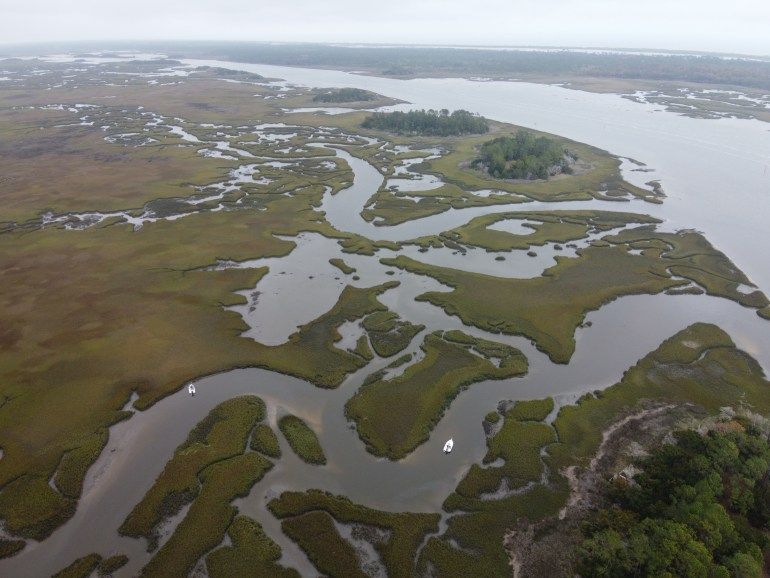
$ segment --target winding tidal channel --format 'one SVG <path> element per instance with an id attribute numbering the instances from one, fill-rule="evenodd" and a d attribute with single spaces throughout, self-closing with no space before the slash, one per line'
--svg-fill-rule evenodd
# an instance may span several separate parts
<path id="1" fill-rule="evenodd" d="M 480 248 L 463 254 L 440 248 L 419 254 L 414 246 L 395 252 L 382 249 L 373 257 L 343 253 L 337 243 L 318 234 L 302 233 L 293 252 L 282 259 L 263 259 L 225 266 L 254 267 L 270 265 L 270 272 L 257 285 L 258 298 L 235 308 L 251 326 L 247 335 L 268 344 L 283 343 L 295 329 L 332 307 L 346 283 L 366 287 L 396 279 L 401 285 L 384 293 L 380 300 L 404 319 L 427 326 L 406 351 L 416 353 L 425 333 L 440 329 L 462 329 L 469 334 L 517 346 L 529 358 L 530 372 L 523 378 L 476 383 L 456 398 L 427 442 L 402 461 L 393 462 L 370 455 L 344 416 L 344 405 L 366 376 L 392 361 L 377 358 L 334 390 L 320 389 L 298 379 L 260 369 L 240 369 L 199 379 L 194 399 L 183 390 L 111 428 L 109 444 L 89 472 L 75 516 L 42 544 L 30 543 L 18 556 L 0 562 L 0 574 L 19 576 L 44 576 L 93 551 L 121 551 L 131 559 L 120 575 L 134 575 L 150 558 L 143 541 L 118 536 L 117 528 L 151 485 L 191 428 L 219 403 L 238 394 L 258 394 L 267 404 L 271 426 L 287 411 L 307 420 L 318 433 L 329 460 L 325 467 L 313 466 L 300 461 L 282 440 L 283 457 L 238 505 L 240 511 L 257 519 L 283 550 L 283 562 L 310 576 L 317 574 L 301 550 L 280 531 L 280 524 L 264 506 L 281 491 L 317 488 L 348 496 L 352 501 L 383 510 L 436 512 L 473 462 L 480 462 L 487 448 L 480 420 L 503 399 L 534 399 L 551 396 L 566 404 L 581 394 L 617 383 L 624 371 L 667 338 L 693 322 L 717 323 L 765 368 L 770 368 L 770 323 L 732 301 L 706 296 L 637 296 L 621 298 L 587 315 L 592 326 L 578 329 L 576 351 L 568 365 L 554 364 L 525 338 L 496 335 L 464 325 L 435 306 L 413 299 L 428 290 L 449 290 L 432 279 L 383 266 L 378 259 L 401 253 L 428 263 L 510 277 L 533 277 L 554 264 L 552 245 L 538 249 L 537 259 L 515 250 L 499 262 Z M 764 291 L 770 290 L 770 264 L 764 251 L 770 231 L 770 125 L 748 120 L 702 120 L 683 117 L 613 95 L 600 95 L 535 84 L 438 79 L 403 81 L 336 72 L 233 63 L 188 61 L 249 71 L 307 86 L 355 86 L 404 100 L 419 108 L 465 108 L 496 119 L 563 135 L 645 163 L 656 172 L 630 172 L 634 165 L 624 164 L 624 177 L 635 184 L 659 178 L 668 196 L 664 204 L 591 202 L 531 203 L 455 210 L 390 227 L 376 226 L 360 217 L 364 204 L 380 187 L 384 177 L 370 164 L 336 148 L 335 153 L 349 164 L 355 176 L 353 185 L 335 195 L 326 194 L 321 209 L 333 227 L 377 240 L 401 241 L 444 231 L 491 212 L 576 209 L 617 209 L 650 214 L 664 220 L 663 229 L 698 228 Z M 358 280 L 350 281 L 327 261 L 338 256 L 357 269 Z M 357 327 L 342 326 L 343 343 L 355 342 Z M 446 457 L 440 449 L 447 438 L 455 438 L 455 452 Z"/>

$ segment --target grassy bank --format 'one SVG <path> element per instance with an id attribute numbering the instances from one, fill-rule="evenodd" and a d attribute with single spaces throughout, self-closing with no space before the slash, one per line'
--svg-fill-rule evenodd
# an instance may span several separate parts
<path id="1" fill-rule="evenodd" d="M 495 343 L 495 357 L 502 358 L 499 368 L 483 356 L 489 343 L 456 332 L 467 339 L 462 340 L 455 334 L 453 340 L 448 340 L 439 333 L 427 335 L 422 347 L 426 357 L 409 367 L 400 375 L 390 380 L 378 379 L 364 384 L 345 406 L 346 416 L 355 422 L 358 433 L 370 452 L 391 459 L 402 459 L 427 440 L 430 433 L 454 398 L 465 388 L 474 383 L 488 379 L 501 379 L 525 374 L 527 367 L 526 358 L 516 349 Z"/>
<path id="2" fill-rule="evenodd" d="M 317 465 L 322 465 L 326 464 L 326 457 L 315 432 L 300 418 L 293 415 L 285 415 L 279 420 L 278 424 L 279 428 L 293 450 L 303 461 Z"/>
<path id="3" fill-rule="evenodd" d="M 134 508 L 119 529 L 120 533 L 128 536 L 145 538 L 153 550 L 158 538 L 157 530 L 162 521 L 177 514 L 185 505 L 194 501 L 202 491 L 201 478 L 205 470 L 213 465 L 243 454 L 250 434 L 258 422 L 264 418 L 265 406 L 261 399 L 253 396 L 244 396 L 225 401 L 212 410 L 190 433 L 186 441 L 177 448 L 174 455 L 143 498 Z"/>
<path id="4" fill-rule="evenodd" d="M 362 323 L 369 336 L 372 348 L 381 357 L 390 357 L 403 351 L 411 342 L 415 335 L 422 331 L 426 326 L 418 325 L 399 319 L 398 315 L 390 311 L 380 311 L 367 316 Z"/>
<path id="5" fill-rule="evenodd" d="M 601 442 L 602 432 L 623 416 L 632 413 L 646 400 L 679 403 L 693 403 L 713 413 L 721 407 L 744 405 L 763 415 L 770 413 L 770 385 L 757 362 L 747 354 L 737 349 L 728 335 L 716 326 L 708 324 L 695 324 L 673 336 L 627 371 L 620 382 L 596 395 L 586 395 L 576 405 L 562 407 L 554 423 L 560 441 L 549 449 L 550 460 L 554 468 L 561 469 L 571 464 L 585 465 Z"/>
<path id="6" fill-rule="evenodd" d="M 543 276 L 527 279 L 503 278 L 428 265 L 403 256 L 380 260 L 385 264 L 432 277 L 454 289 L 450 292 L 428 292 L 417 297 L 445 309 L 446 314 L 457 315 L 465 323 L 493 332 L 524 335 L 529 338 L 555 362 L 566 363 L 574 352 L 574 332 L 588 313 L 619 297 L 637 294 L 655 294 L 677 288 L 687 289 L 701 287 L 709 294 L 730 299 L 748 307 L 763 308 L 769 301 L 761 291 L 741 292 L 740 287 L 751 283 L 740 270 L 722 253 L 714 249 L 702 235 L 694 232 L 662 233 L 647 225 L 607 236 L 586 248 L 577 250 L 577 258 L 557 258 L 557 264 L 543 272 Z M 599 227 L 611 227 L 613 223 L 611 215 L 600 215 Z M 620 214 L 616 224 L 646 218 Z M 516 243 L 516 236 L 508 234 L 505 243 Z"/>
<path id="7" fill-rule="evenodd" d="M 226 532 L 231 541 L 231 545 L 218 548 L 209 553 L 206 557 L 206 568 L 211 578 L 226 578 L 234 576 L 246 578 L 276 577 L 283 578 L 299 578 L 299 574 L 296 570 L 287 568 L 277 563 L 281 557 L 281 548 L 267 536 L 259 523 L 245 516 L 237 516 Z"/>
<path id="8" fill-rule="evenodd" d="M 569 211 L 531 212 L 523 211 L 514 213 L 500 213 L 477 217 L 462 226 L 442 234 L 438 239 L 447 238 L 458 243 L 479 247 L 492 251 L 526 250 L 533 246 L 541 246 L 547 243 L 564 243 L 586 238 L 590 231 L 604 231 L 630 224 L 659 223 L 657 219 L 639 214 L 603 211 Z M 530 230 L 527 234 L 516 234 L 489 228 L 493 224 L 506 220 L 527 221 L 522 226 Z"/>
<path id="9" fill-rule="evenodd" d="M 346 498 L 317 490 L 305 492 L 285 492 L 267 505 L 275 516 L 283 520 L 282 527 L 290 532 L 293 539 L 306 551 L 313 562 L 320 564 L 319 570 L 336 575 L 353 576 L 362 575 L 361 564 L 349 542 L 344 541 L 332 522 L 349 525 L 372 544 L 381 557 L 388 575 L 396 578 L 412 576 L 416 553 L 426 534 L 438 528 L 439 514 L 396 513 L 379 511 L 355 504 Z M 339 552 L 341 557 L 329 556 L 327 552 Z M 371 532 L 374 528 L 381 532 Z"/>
<path id="10" fill-rule="evenodd" d="M 392 259 L 382 259 L 383 263 L 401 268 L 417 274 L 428 275 L 453 288 L 452 292 L 430 292 L 418 296 L 418 300 L 427 301 L 442 308 L 447 314 L 456 315 L 465 323 L 496 333 L 517 334 L 528 337 L 555 362 L 567 364 L 574 350 L 574 331 L 584 320 L 585 314 L 616 298 L 626 295 L 660 292 L 683 283 L 654 273 L 657 263 L 655 258 L 632 255 L 627 249 L 618 247 L 606 248 L 590 247 L 579 252 L 579 257 L 572 259 L 558 259 L 557 264 L 544 272 L 543 276 L 529 279 L 503 278 L 428 265 L 403 256 Z"/>

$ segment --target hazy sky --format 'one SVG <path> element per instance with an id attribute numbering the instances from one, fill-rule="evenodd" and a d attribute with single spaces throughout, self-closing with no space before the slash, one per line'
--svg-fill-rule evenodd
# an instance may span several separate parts
<path id="1" fill-rule="evenodd" d="M 143 39 L 228 39 L 237 40 L 452 44 L 632 47 L 720 51 L 770 55 L 770 0 L 529 0 L 307 0 L 67 0 L 0 0 L 0 43 L 60 40 Z"/>

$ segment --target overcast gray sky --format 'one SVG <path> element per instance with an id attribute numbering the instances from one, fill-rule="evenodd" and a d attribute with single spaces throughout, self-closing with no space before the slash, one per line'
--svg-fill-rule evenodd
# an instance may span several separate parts
<path id="1" fill-rule="evenodd" d="M 37 41 L 124 39 L 222 39 L 239 40 L 451 44 L 631 47 L 718 51 L 770 55 L 770 0 L 733 0 L 729 2 L 706 0 L 433 0 L 245 0 L 0 0 L 0 42 L 9 43 Z"/>

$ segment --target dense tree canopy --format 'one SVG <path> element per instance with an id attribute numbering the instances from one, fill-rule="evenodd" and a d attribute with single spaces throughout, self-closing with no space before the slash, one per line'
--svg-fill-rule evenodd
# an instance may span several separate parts
<path id="1" fill-rule="evenodd" d="M 485 143 L 481 147 L 479 157 L 473 161 L 472 166 L 485 168 L 492 177 L 508 179 L 545 179 L 554 174 L 571 172 L 570 163 L 576 157 L 555 141 L 546 137 L 537 137 L 529 131 L 521 131 L 512 136 L 500 137 Z"/>
<path id="2" fill-rule="evenodd" d="M 731 431 L 712 431 L 702 435 L 694 431 L 680 431 L 675 434 L 675 443 L 662 445 L 640 462 L 641 472 L 632 481 L 616 480 L 609 491 L 610 507 L 599 510 L 584 525 L 585 538 L 578 551 L 578 572 L 585 577 L 674 576 L 750 578 L 762 576 L 763 554 L 770 544 L 767 531 L 770 520 L 770 447 L 765 436 L 750 424 L 745 423 Z"/>
<path id="3" fill-rule="evenodd" d="M 437 110 L 417 110 L 405 112 L 376 113 L 366 118 L 362 124 L 364 128 L 383 130 L 400 134 L 439 136 L 444 136 L 470 134 L 480 134 L 488 132 L 489 128 L 486 118 L 471 113 L 465 110 L 456 110 L 451 113 L 447 109 Z"/>
<path id="4" fill-rule="evenodd" d="M 314 102 L 331 103 L 369 101 L 377 99 L 376 94 L 366 90 L 355 88 L 339 88 L 329 90 L 316 94 L 313 99 Z"/>

